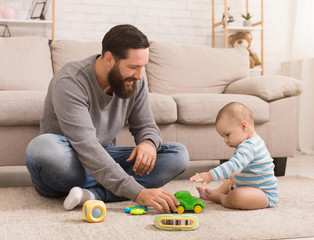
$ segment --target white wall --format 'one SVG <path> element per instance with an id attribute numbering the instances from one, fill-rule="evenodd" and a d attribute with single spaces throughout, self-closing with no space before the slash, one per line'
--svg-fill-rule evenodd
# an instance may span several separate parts
<path id="1" fill-rule="evenodd" d="M 118 24 L 127 23 L 135 25 L 147 35 L 150 40 L 188 44 L 197 44 L 211 46 L 211 0 L 91 0 L 56 0 L 55 17 L 55 39 L 68 39 L 88 41 L 101 41 L 104 34 L 113 26 Z M 264 57 L 265 75 L 270 74 L 280 74 L 280 68 L 281 62 L 289 60 L 290 52 L 290 38 L 292 22 L 291 15 L 293 0 L 264 0 Z M 0 0 L 0 6 L 14 6 L 17 14 L 17 18 L 26 18 L 28 10 L 31 4 L 32 0 Z M 27 31 L 24 26 L 12 26 L 10 29 L 13 35 L 22 35 L 29 34 L 36 35 L 45 33 L 49 34 L 49 31 L 40 29 L 31 25 Z M 245 0 L 228 0 L 236 21 L 242 21 L 240 16 L 245 10 Z M 250 12 L 252 12 L 254 21 L 258 21 L 260 14 L 260 0 L 250 0 Z M 215 9 L 216 21 L 220 20 L 222 16 L 224 0 L 215 0 Z M 260 32 L 253 32 L 254 39 L 252 45 L 253 49 L 259 54 L 260 48 Z M 223 37 L 221 35 L 216 38 L 216 46 L 223 46 Z"/>

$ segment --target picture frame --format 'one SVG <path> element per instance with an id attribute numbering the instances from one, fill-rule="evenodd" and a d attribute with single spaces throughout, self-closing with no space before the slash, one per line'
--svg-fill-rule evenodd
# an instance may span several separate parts
<path id="1" fill-rule="evenodd" d="M 2 35 L 0 35 L 0 37 L 11 37 L 11 34 L 9 28 L 6 24 L 0 24 L 0 33 L 2 33 Z"/>
<path id="2" fill-rule="evenodd" d="M 49 5 L 49 1 L 51 0 L 33 0 L 31 6 L 29 10 L 28 17 L 28 19 L 36 19 L 45 20 L 47 11 Z"/>
<path id="3" fill-rule="evenodd" d="M 46 19 L 46 15 L 49 7 L 50 5 L 50 0 L 45 0 L 46 4 L 45 3 L 45 7 L 42 14 L 42 20 L 45 20 Z"/>

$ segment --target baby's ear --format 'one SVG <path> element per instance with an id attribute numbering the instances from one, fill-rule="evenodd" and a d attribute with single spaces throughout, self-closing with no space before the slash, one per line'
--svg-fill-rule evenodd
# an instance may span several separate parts
<path id="1" fill-rule="evenodd" d="M 247 128 L 248 128 L 248 122 L 244 120 L 241 121 L 241 125 L 243 129 L 243 130 Z"/>

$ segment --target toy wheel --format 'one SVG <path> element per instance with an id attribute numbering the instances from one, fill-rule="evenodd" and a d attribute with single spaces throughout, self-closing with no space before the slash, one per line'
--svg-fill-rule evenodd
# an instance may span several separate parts
<path id="1" fill-rule="evenodd" d="M 196 205 L 194 208 L 194 212 L 197 213 L 201 213 L 202 211 L 202 207 L 200 205 Z"/>
<path id="2" fill-rule="evenodd" d="M 183 206 L 182 207 L 181 205 L 177 207 L 177 213 L 182 214 L 184 211 L 185 210 Z"/>

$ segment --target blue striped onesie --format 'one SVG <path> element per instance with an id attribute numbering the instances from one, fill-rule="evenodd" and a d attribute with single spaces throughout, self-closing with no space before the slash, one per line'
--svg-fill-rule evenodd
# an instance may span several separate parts
<path id="1" fill-rule="evenodd" d="M 234 176 L 235 187 L 248 186 L 254 187 L 260 189 L 267 195 L 268 199 L 268 207 L 272 207 L 276 205 L 278 200 L 278 192 L 277 179 L 274 174 L 274 166 L 273 161 L 267 148 L 264 142 L 260 136 L 257 136 L 246 140 L 239 145 L 231 159 L 215 168 L 209 171 L 214 181 L 218 181 L 224 179 Z"/>

